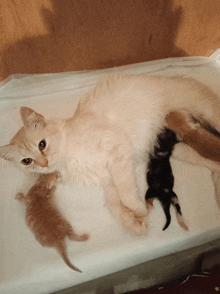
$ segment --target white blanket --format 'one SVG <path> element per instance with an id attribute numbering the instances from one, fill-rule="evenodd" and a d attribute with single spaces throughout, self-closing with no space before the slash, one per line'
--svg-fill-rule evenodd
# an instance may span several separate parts
<path id="1" fill-rule="evenodd" d="M 172 159 L 172 166 L 175 179 L 174 190 L 179 198 L 184 218 L 190 230 L 186 233 L 177 223 L 174 210 L 171 208 L 172 223 L 166 231 L 161 231 L 165 222 L 165 217 L 159 202 L 154 202 L 155 208 L 150 215 L 148 236 L 137 236 L 127 230 L 114 220 L 105 205 L 102 190 L 98 187 L 68 187 L 60 184 L 56 193 L 57 204 L 72 225 L 77 231 L 90 233 L 91 237 L 88 242 L 82 243 L 67 241 L 69 257 L 73 264 L 82 270 L 82 274 L 73 271 L 68 268 L 54 249 L 43 248 L 36 240 L 25 224 L 24 209 L 20 203 L 13 198 L 19 190 L 27 191 L 34 182 L 35 176 L 29 177 L 10 165 L 11 164 L 0 158 L 0 293 L 33 294 L 48 293 L 82 283 L 144 262 L 165 255 L 202 244 L 220 237 L 220 212 L 215 197 L 210 171 L 203 167 L 196 167 L 189 164 Z M 20 106 L 27 106 L 32 108 L 48 118 L 55 117 L 67 118 L 73 115 L 80 97 L 86 92 L 91 90 L 99 79 L 110 72 L 143 73 L 167 75 L 173 75 L 180 74 L 194 77 L 205 83 L 220 96 L 220 71 L 218 55 L 220 51 L 208 58 L 202 57 L 173 58 L 131 65 L 107 70 L 37 75 L 13 75 L 0 84 L 0 145 L 8 144 L 12 137 L 22 125 L 19 113 Z"/>

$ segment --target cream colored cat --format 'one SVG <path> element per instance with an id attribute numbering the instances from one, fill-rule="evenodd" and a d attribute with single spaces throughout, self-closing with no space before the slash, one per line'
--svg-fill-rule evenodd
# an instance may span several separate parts
<path id="1" fill-rule="evenodd" d="M 132 231 L 138 234 L 143 234 L 147 231 L 144 219 L 147 214 L 145 203 L 141 201 L 135 178 L 135 168 L 141 165 L 146 167 L 149 153 L 153 148 L 157 135 L 165 125 L 165 116 L 172 110 L 187 111 L 199 120 L 205 120 L 220 132 L 220 98 L 205 86 L 191 78 L 179 77 L 165 77 L 117 75 L 112 75 L 98 83 L 94 91 L 80 100 L 77 110 L 71 119 L 65 120 L 47 120 L 41 115 L 26 107 L 21 107 L 21 115 L 24 125 L 12 139 L 9 145 L 0 148 L 0 155 L 5 159 L 12 161 L 22 168 L 39 173 L 47 173 L 58 170 L 65 181 L 95 182 L 101 184 L 107 200 L 108 206 L 115 218 Z"/>

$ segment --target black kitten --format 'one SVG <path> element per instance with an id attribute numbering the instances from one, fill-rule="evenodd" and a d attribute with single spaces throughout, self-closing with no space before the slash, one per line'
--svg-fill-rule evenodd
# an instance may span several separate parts
<path id="1" fill-rule="evenodd" d="M 147 182 L 149 187 L 146 193 L 145 197 L 146 201 L 149 211 L 153 206 L 153 199 L 156 198 L 161 202 L 167 220 L 165 225 L 163 229 L 164 230 L 169 226 L 171 221 L 170 208 L 171 203 L 175 208 L 178 222 L 185 230 L 189 230 L 183 219 L 182 214 L 177 195 L 173 191 L 174 182 L 174 178 L 171 167 L 170 162 L 170 158 L 175 144 L 179 142 L 174 132 L 166 128 L 159 134 L 157 138 L 157 143 L 154 148 L 154 154 L 150 155 L 148 167 L 147 178 Z"/>

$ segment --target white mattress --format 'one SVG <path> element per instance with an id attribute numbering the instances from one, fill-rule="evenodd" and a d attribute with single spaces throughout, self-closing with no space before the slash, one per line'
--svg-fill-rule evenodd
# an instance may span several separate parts
<path id="1" fill-rule="evenodd" d="M 88 242 L 80 243 L 67 241 L 69 256 L 74 265 L 81 269 L 83 273 L 78 273 L 69 269 L 55 250 L 41 247 L 25 224 L 23 206 L 13 198 L 19 190 L 27 191 L 36 179 L 23 174 L 4 160 L 0 159 L 0 273 L 0 293 L 32 294 L 49 293 L 101 277 L 165 255 L 203 244 L 220 238 L 220 211 L 216 201 L 210 171 L 203 167 L 198 167 L 172 159 L 173 172 L 175 176 L 175 183 L 174 190 L 178 195 L 181 205 L 183 214 L 190 230 L 186 232 L 178 226 L 173 208 L 171 208 L 172 221 L 170 227 L 165 231 L 161 231 L 166 219 L 158 201 L 154 201 L 155 207 L 149 218 L 149 230 L 147 236 L 137 236 L 127 230 L 114 220 L 104 204 L 104 198 L 100 187 L 66 187 L 60 184 L 57 190 L 56 196 L 57 204 L 72 225 L 77 231 L 90 233 L 91 237 Z M 48 118 L 55 117 L 67 118 L 73 115 L 79 98 L 86 92 L 92 89 L 100 78 L 110 72 L 143 73 L 167 75 L 181 74 L 196 77 L 211 87 L 220 97 L 220 73 L 219 50 L 209 58 L 201 57 L 174 58 L 142 63 L 105 70 L 56 74 L 30 75 L 13 75 L 0 84 L 0 146 L 6 144 L 22 125 L 19 115 L 19 107 L 24 106 L 30 107 Z"/>

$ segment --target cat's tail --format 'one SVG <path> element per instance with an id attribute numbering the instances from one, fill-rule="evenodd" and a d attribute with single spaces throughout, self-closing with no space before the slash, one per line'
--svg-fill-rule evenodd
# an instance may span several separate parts
<path id="1" fill-rule="evenodd" d="M 157 199 L 161 202 L 166 218 L 166 223 L 163 229 L 163 231 L 167 229 L 169 226 L 171 221 L 170 208 L 170 204 L 171 204 L 166 192 L 161 189 L 151 188 L 149 188 L 146 193 L 145 197 L 146 203 L 149 212 L 152 209 L 153 205 L 153 199 Z"/>
<path id="2" fill-rule="evenodd" d="M 68 267 L 70 267 L 72 270 L 82 273 L 82 271 L 73 265 L 70 261 L 67 255 L 67 253 L 65 241 L 63 241 L 58 244 L 56 248 L 59 253 Z"/>
<path id="3" fill-rule="evenodd" d="M 171 198 L 171 202 L 173 206 L 174 206 L 176 210 L 176 214 L 177 220 L 179 224 L 184 230 L 188 230 L 188 227 L 185 222 L 183 218 L 180 205 L 178 199 L 177 195 L 173 192 L 173 197 Z"/>
<path id="4" fill-rule="evenodd" d="M 162 205 L 166 218 L 166 223 L 164 227 L 163 226 L 163 231 L 167 229 L 169 226 L 171 222 L 170 207 L 170 202 L 166 200 L 167 201 L 163 201 L 161 198 L 160 201 Z"/>

